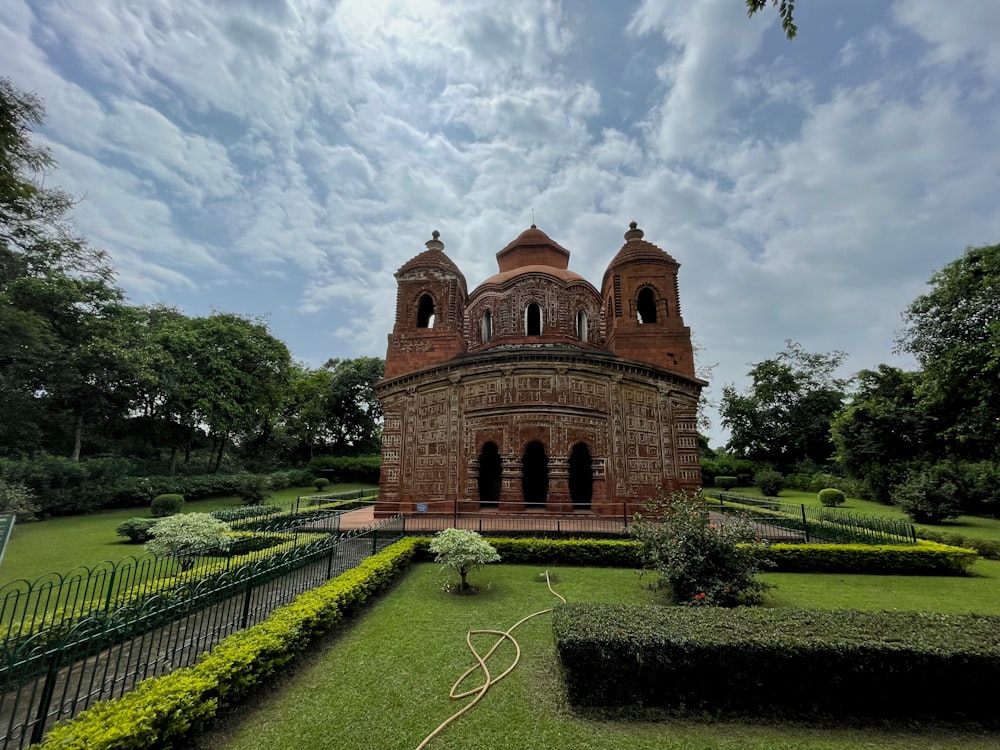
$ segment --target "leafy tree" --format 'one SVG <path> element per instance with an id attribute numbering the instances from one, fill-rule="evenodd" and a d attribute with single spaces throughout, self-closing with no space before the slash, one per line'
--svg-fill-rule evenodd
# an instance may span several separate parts
<path id="1" fill-rule="evenodd" d="M 336 359 L 330 360 L 324 365 L 332 374 L 326 407 L 327 426 L 331 439 L 331 451 L 337 455 L 362 455 L 379 452 L 381 448 L 381 404 L 372 386 L 384 376 L 384 360 L 376 357 L 360 357 L 360 358 L 342 360 Z"/>
<path id="2" fill-rule="evenodd" d="M 969 247 L 961 257 L 933 274 L 929 282 L 931 290 L 913 301 L 904 313 L 905 328 L 898 337 L 898 349 L 914 354 L 923 369 L 918 392 L 930 408 L 950 415 L 949 424 L 942 425 L 941 436 L 955 455 L 966 458 L 995 458 L 1000 456 L 1000 245 Z"/>
<path id="3" fill-rule="evenodd" d="M 648 502 L 631 527 L 631 532 L 640 542 L 645 563 L 660 575 L 651 586 L 667 589 L 673 602 L 679 605 L 714 605 L 729 606 L 758 603 L 769 586 L 755 577 L 760 568 L 755 547 L 761 545 L 749 521 L 734 514 L 718 524 L 713 521 L 702 493 L 691 494 L 680 492 L 667 495 L 662 492 Z"/>
<path id="4" fill-rule="evenodd" d="M 876 370 L 862 370 L 854 377 L 855 389 L 848 402 L 834 418 L 831 424 L 831 433 L 837 449 L 837 461 L 849 477 L 862 480 L 868 498 L 887 502 L 891 488 L 900 481 L 907 465 L 937 452 L 938 444 L 934 434 L 937 417 L 918 396 L 922 373 L 905 371 L 882 363 Z"/>
<path id="5" fill-rule="evenodd" d="M 780 472 L 770 469 L 762 469 L 755 474 L 753 478 L 753 483 L 760 489 L 761 493 L 764 497 L 777 497 L 784 484 L 784 479 Z"/>
<path id="6" fill-rule="evenodd" d="M 16 515 L 17 521 L 22 522 L 36 520 L 37 507 L 34 502 L 34 498 L 29 488 L 22 484 L 15 482 L 8 482 L 0 477 L 0 513 Z"/>
<path id="7" fill-rule="evenodd" d="M 961 514 L 957 498 L 958 488 L 943 473 L 931 468 L 911 472 L 902 483 L 893 488 L 891 495 L 892 502 L 903 510 L 915 523 L 937 523 L 948 518 L 955 518 Z"/>
<path id="8" fill-rule="evenodd" d="M 807 461 L 820 465 L 828 463 L 835 449 L 830 437 L 830 422 L 841 406 L 846 382 L 833 374 L 847 356 L 841 351 L 819 354 L 805 352 L 799 344 L 786 340 L 786 349 L 775 357 L 753 365 L 748 374 L 752 380 L 750 387 L 741 394 L 730 384 L 723 387 L 720 410 L 722 424 L 731 431 L 727 449 L 742 458 L 771 465 L 788 472 L 798 463 Z"/>
<path id="9" fill-rule="evenodd" d="M 469 530 L 450 528 L 437 533 L 432 540 L 429 548 L 435 555 L 435 561 L 458 573 L 461 578 L 460 588 L 465 591 L 471 588 L 467 580 L 467 575 L 476 568 L 489 563 L 499 561 L 500 557 L 496 550 L 476 532 Z"/>
<path id="10" fill-rule="evenodd" d="M 205 513 L 192 513 L 169 516 L 157 522 L 150 530 L 155 537 L 144 544 L 144 550 L 159 556 L 176 556 L 184 572 L 192 568 L 198 556 L 224 545 L 226 541 L 226 534 L 232 529 L 228 524 Z"/>
<path id="11" fill-rule="evenodd" d="M 748 17 L 751 17 L 760 11 L 766 8 L 769 3 L 773 7 L 777 7 L 783 31 L 784 31 L 788 40 L 793 39 L 797 33 L 797 27 L 794 21 L 794 12 L 795 0 L 746 0 L 747 13 Z"/>

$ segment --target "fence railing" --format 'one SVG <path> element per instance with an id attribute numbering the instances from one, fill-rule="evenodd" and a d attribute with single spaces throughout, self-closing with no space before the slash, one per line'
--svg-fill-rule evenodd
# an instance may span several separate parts
<path id="1" fill-rule="evenodd" d="M 354 532 L 326 536 L 277 552 L 243 560 L 238 566 L 205 568 L 199 576 L 173 580 L 148 594 L 64 620 L 48 620 L 49 626 L 7 639 L 0 647 L 0 750 L 20 747 L 39 740 L 55 721 L 73 716 L 97 701 L 121 696 L 143 678 L 161 675 L 190 664 L 232 633 L 262 621 L 276 608 L 358 564 L 364 558 L 395 541 L 402 535 L 403 519 L 396 517 Z M 116 575 L 134 580 L 138 573 L 124 565 L 109 565 L 99 570 L 98 580 L 82 576 L 74 586 L 84 599 L 99 591 L 98 600 L 116 590 L 112 582 Z M 167 563 L 151 557 L 149 571 Z M 155 584 L 155 576 L 148 576 L 149 584 Z"/>
<path id="2" fill-rule="evenodd" d="M 789 540 L 812 542 L 876 544 L 915 544 L 917 538 L 913 525 L 903 520 L 864 515 L 834 508 L 820 508 L 797 504 L 791 504 L 757 497 L 706 489 L 703 494 L 708 498 L 719 501 L 713 508 L 721 513 L 746 511 L 752 522 L 786 530 L 789 534 Z"/>

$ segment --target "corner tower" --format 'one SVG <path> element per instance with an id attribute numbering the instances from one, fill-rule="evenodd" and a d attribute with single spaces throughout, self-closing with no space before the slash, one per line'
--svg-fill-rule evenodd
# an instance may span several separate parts
<path id="1" fill-rule="evenodd" d="M 396 317 L 393 329 L 389 335 L 385 366 L 385 378 L 389 379 L 447 361 L 466 349 L 462 332 L 467 298 L 467 287 L 465 277 L 445 252 L 437 230 L 432 233 L 432 239 L 425 243 L 427 249 L 404 264 L 395 274 L 397 282 Z"/>
<path id="2" fill-rule="evenodd" d="M 643 240 L 644 233 L 633 220 L 624 236 L 626 242 L 610 263 L 603 277 L 601 293 L 605 312 L 608 350 L 622 357 L 642 361 L 691 378 L 696 378 L 690 329 L 684 325 L 680 306 L 677 275 L 680 264 L 665 251 L 653 244 Z"/>

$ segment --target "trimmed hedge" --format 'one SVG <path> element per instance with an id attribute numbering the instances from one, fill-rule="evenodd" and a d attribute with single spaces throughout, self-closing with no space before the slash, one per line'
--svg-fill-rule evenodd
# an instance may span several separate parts
<path id="1" fill-rule="evenodd" d="M 802 714 L 993 719 L 996 709 L 996 687 L 1000 678 L 1000 616 L 840 610 L 741 608 L 733 609 L 583 604 L 560 605 L 554 610 L 553 629 L 571 703 L 578 706 L 638 706 L 700 710 Z"/>
<path id="2" fill-rule="evenodd" d="M 595 539 L 497 538 L 488 538 L 489 543 L 498 551 L 504 563 L 517 564 L 527 563 L 540 564 L 556 564 L 595 567 L 638 567 L 642 565 L 639 543 L 632 541 Z"/>
<path id="3" fill-rule="evenodd" d="M 918 538 L 940 543 L 946 545 L 973 549 L 985 558 L 1000 559 L 1000 541 L 980 539 L 951 532 L 926 529 L 917 529 L 916 534 Z"/>
<path id="4" fill-rule="evenodd" d="M 150 507 L 151 515 L 156 518 L 164 518 L 179 513 L 185 502 L 184 496 L 180 494 L 170 493 L 156 496 L 152 501 Z"/>
<path id="5" fill-rule="evenodd" d="M 329 631 L 368 600 L 385 590 L 410 563 L 421 540 L 405 538 L 327 583 L 299 596 L 293 603 L 275 611 L 266 622 L 230 636 L 192 667 L 182 668 L 166 676 L 141 682 L 134 690 L 115 700 L 97 703 L 73 719 L 52 729 L 42 744 L 34 747 L 46 750 L 142 750 L 153 747 L 167 747 L 204 726 L 223 707 L 231 704 L 263 685 L 316 638 Z"/>
<path id="6" fill-rule="evenodd" d="M 922 540 L 914 545 L 824 544 L 773 544 L 759 550 L 758 554 L 772 565 L 767 572 L 884 574 L 885 575 L 964 575 L 979 556 L 974 550 L 950 546 Z"/>

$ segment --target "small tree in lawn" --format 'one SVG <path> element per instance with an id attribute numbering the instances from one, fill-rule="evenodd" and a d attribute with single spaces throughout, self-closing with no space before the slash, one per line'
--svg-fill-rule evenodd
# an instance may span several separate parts
<path id="1" fill-rule="evenodd" d="M 468 573 L 479 566 L 500 560 L 499 554 L 484 538 L 474 531 L 448 528 L 435 535 L 430 544 L 430 551 L 436 554 L 435 561 L 457 572 L 461 578 L 461 589 L 466 590 L 471 588 L 467 580 Z"/>
<path id="2" fill-rule="evenodd" d="M 191 513 L 171 516 L 157 522 L 150 531 L 156 536 L 144 545 L 144 550 L 160 556 L 172 556 L 177 558 L 184 572 L 192 568 L 198 555 L 225 545 L 227 532 L 231 530 L 230 525 L 205 513 Z"/>

